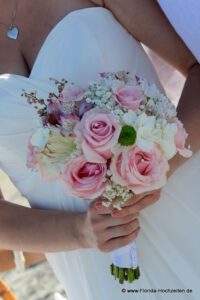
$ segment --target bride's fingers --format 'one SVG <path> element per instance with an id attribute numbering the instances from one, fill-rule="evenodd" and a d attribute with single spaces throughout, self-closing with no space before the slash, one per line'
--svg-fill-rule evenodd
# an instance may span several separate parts
<path id="1" fill-rule="evenodd" d="M 99 214 L 110 214 L 113 210 L 115 208 L 111 207 L 113 206 L 107 207 L 102 204 L 103 199 L 99 198 L 95 200 L 93 204 L 94 206 L 97 210 Z M 133 195 L 130 200 L 125 203 L 126 204 L 121 205 L 122 208 L 132 205 L 135 203 L 136 203 L 141 199 L 148 194 L 149 194 L 149 192 L 147 193 L 143 193 L 139 195 Z"/>
<path id="2" fill-rule="evenodd" d="M 113 238 L 109 240 L 103 244 L 101 245 L 100 250 L 103 252 L 110 252 L 114 250 L 127 245 L 134 240 L 135 240 L 139 232 L 140 228 L 140 227 L 134 231 L 132 232 L 128 235 L 120 237 L 114 238 Z"/>
<path id="3" fill-rule="evenodd" d="M 129 223 L 135 220 L 139 217 L 139 213 L 135 213 L 137 214 L 130 214 L 126 216 L 119 218 L 121 217 L 117 218 L 112 218 L 111 216 L 107 215 L 105 215 L 102 221 L 103 221 L 103 228 L 106 229 L 110 227 L 117 226 Z"/>
<path id="4" fill-rule="evenodd" d="M 160 190 L 155 190 L 147 192 L 146 192 L 139 194 L 133 194 L 133 195 L 129 201 L 128 201 L 123 205 L 120 207 L 124 207 L 132 205 L 136 203 L 142 199 L 147 196 L 154 195 L 154 194 L 157 195 L 155 194 L 160 193 Z"/>
<path id="5" fill-rule="evenodd" d="M 95 200 L 93 204 L 99 215 L 100 214 L 112 214 L 112 216 L 124 216 L 128 214 L 126 213 L 135 213 L 157 201 L 160 197 L 160 191 L 162 190 L 154 190 L 154 191 L 142 193 L 143 194 L 133 195 L 131 199 L 121 206 L 123 210 L 114 209 L 112 206 L 108 207 L 104 206 L 102 203 L 103 200 L 100 198 L 96 200 Z"/>
<path id="6" fill-rule="evenodd" d="M 158 201 L 160 198 L 161 191 L 159 190 L 154 193 L 154 194 L 147 196 L 140 200 L 139 204 L 140 206 L 140 210 L 141 210 L 149 206 L 150 205 L 151 205 Z"/>
<path id="7" fill-rule="evenodd" d="M 155 202 L 159 200 L 160 196 L 160 189 L 152 194 L 148 195 L 144 197 L 134 204 L 135 205 L 123 207 L 123 209 L 121 210 L 114 209 L 111 214 L 112 214 L 113 217 L 121 217 L 126 216 L 132 214 L 134 214 L 147 207 L 150 205 L 154 204 Z"/>
<path id="8" fill-rule="evenodd" d="M 93 203 L 94 204 L 92 204 L 98 213 L 99 214 L 110 214 L 112 212 L 113 208 L 111 206 L 109 207 L 104 206 L 102 203 L 103 200 L 99 198 L 100 199 L 96 199 Z"/>
<path id="9" fill-rule="evenodd" d="M 115 226 L 114 226 L 107 228 L 106 229 L 103 233 L 103 237 L 106 241 L 112 238 L 124 236 L 126 236 L 130 234 L 134 231 L 139 227 L 139 223 L 138 219 L 136 219 L 129 222 L 121 225 Z"/>

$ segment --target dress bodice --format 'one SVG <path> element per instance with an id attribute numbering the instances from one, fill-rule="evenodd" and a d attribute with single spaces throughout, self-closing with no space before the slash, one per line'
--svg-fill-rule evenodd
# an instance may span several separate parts
<path id="1" fill-rule="evenodd" d="M 8 175 L 18 189 L 28 200 L 32 207 L 44 209 L 52 209 L 74 211 L 85 211 L 90 203 L 66 194 L 59 181 L 48 182 L 43 180 L 38 172 L 33 172 L 26 167 L 27 148 L 30 136 L 34 129 L 34 122 L 37 116 L 35 111 L 21 95 L 22 89 L 29 91 L 37 91 L 38 96 L 44 97 L 55 88 L 53 82 L 49 82 L 48 77 L 54 77 L 60 79 L 65 78 L 76 83 L 85 85 L 89 80 L 96 80 L 99 72 L 124 70 L 135 72 L 149 81 L 155 83 L 162 89 L 156 74 L 142 47 L 121 25 L 107 9 L 95 7 L 76 11 L 65 16 L 50 32 L 44 42 L 38 54 L 29 78 L 12 74 L 6 74 L 0 75 L 0 166 Z M 173 176 L 164 190 L 161 199 L 153 206 L 147 208 L 141 212 L 140 217 L 141 232 L 137 239 L 137 243 L 141 273 L 140 280 L 135 282 L 131 285 L 128 283 L 123 286 L 127 292 L 123 292 L 122 287 L 110 274 L 109 266 L 111 262 L 110 253 L 104 253 L 92 248 L 54 253 L 46 253 L 48 260 L 67 293 L 68 299 L 97 300 L 107 299 L 144 300 L 157 300 L 166 299 L 166 292 L 158 292 L 158 289 L 182 288 L 186 289 L 191 288 L 193 294 L 175 293 L 170 295 L 170 299 L 176 299 L 187 300 L 189 295 L 191 300 L 199 300 L 199 279 L 200 275 L 199 258 L 199 242 L 200 206 L 199 197 L 200 193 L 199 178 L 200 170 L 199 153 L 192 158 Z M 128 289 L 136 289 L 140 293 L 128 293 Z M 149 293 L 152 289 L 157 289 L 156 293 Z"/>
<path id="2" fill-rule="evenodd" d="M 29 78 L 18 75 L 10 74 L 0 74 L 0 163 L 1 167 L 10 177 L 13 182 L 21 192 L 29 201 L 32 206 L 39 207 L 64 209 L 62 208 L 75 209 L 75 200 L 70 207 L 70 201 L 66 201 L 66 197 L 58 181 L 52 182 L 44 182 L 41 178 L 38 172 L 34 172 L 26 167 L 27 148 L 29 139 L 34 127 L 34 121 L 37 117 L 35 110 L 27 103 L 25 98 L 21 97 L 22 89 L 29 91 L 37 91 L 37 94 L 44 98 L 49 92 L 57 89 L 52 81 L 48 81 L 50 76 L 59 79 L 65 78 L 78 84 L 85 85 L 88 81 L 98 79 L 98 72 L 124 70 L 136 72 L 150 81 L 155 82 L 161 87 L 154 70 L 142 47 L 121 25 L 114 17 L 110 11 L 104 8 L 98 7 L 92 7 L 75 11 L 68 14 L 52 29 L 46 38 L 38 54 L 34 64 Z M 78 209 L 85 208 L 85 203 L 81 200 L 77 199 Z"/>

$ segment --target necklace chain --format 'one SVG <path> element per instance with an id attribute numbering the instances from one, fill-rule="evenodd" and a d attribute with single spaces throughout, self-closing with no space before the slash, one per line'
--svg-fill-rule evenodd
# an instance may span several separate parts
<path id="1" fill-rule="evenodd" d="M 0 22 L 0 25 L 3 25 L 7 27 L 7 37 L 11 39 L 16 40 L 18 38 L 19 30 L 17 26 L 14 26 L 14 24 L 17 8 L 17 1 L 19 0 L 15 0 L 15 3 L 11 19 L 11 24 L 9 25 L 3 22 Z"/>
<path id="2" fill-rule="evenodd" d="M 0 25 L 9 26 L 10 29 L 14 24 L 15 16 L 16 16 L 17 6 L 17 0 L 15 0 L 15 5 L 13 11 L 11 20 L 11 24 L 9 25 L 3 22 L 0 22 Z"/>
<path id="3" fill-rule="evenodd" d="M 18 36 L 19 32 L 19 30 L 17 26 L 14 26 L 14 24 L 17 8 L 18 0 L 15 0 L 15 3 L 13 11 L 11 20 L 11 24 L 9 25 L 5 23 L 0 21 L 0 25 L 2 25 L 8 27 L 7 34 L 8 37 L 12 39 L 15 39 L 16 40 Z M 102 0 L 102 6 L 105 7 L 105 2 L 106 1 Z"/>
<path id="4" fill-rule="evenodd" d="M 14 25 L 14 21 L 16 14 L 17 9 L 17 5 L 18 1 L 16 0 L 15 1 L 15 5 L 12 16 L 11 23 L 9 26 L 9 28 L 13 26 Z M 5 23 L 0 21 L 0 25 L 4 25 L 7 26 L 9 25 Z M 105 7 L 105 1 L 103 0 L 102 2 L 102 6 Z"/>

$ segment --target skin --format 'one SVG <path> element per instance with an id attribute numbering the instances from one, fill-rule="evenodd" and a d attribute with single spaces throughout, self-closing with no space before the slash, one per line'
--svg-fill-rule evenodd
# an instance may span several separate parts
<path id="1" fill-rule="evenodd" d="M 194 129 L 199 125 L 197 108 L 200 108 L 195 96 L 199 91 L 198 84 L 200 77 L 199 66 L 194 57 L 175 32 L 168 22 L 155 1 L 143 0 L 124 0 L 92 1 L 71 1 L 59 0 L 59 6 L 56 0 L 48 0 L 48 8 L 42 1 L 30 1 L 20 0 L 18 7 L 18 13 L 16 21 L 20 29 L 20 39 L 14 42 L 5 37 L 5 29 L 0 25 L 0 73 L 10 73 L 28 76 L 43 42 L 49 31 L 69 12 L 78 9 L 93 6 L 104 6 L 109 9 L 127 30 L 137 39 L 148 46 L 179 70 L 187 77 L 186 84 L 178 108 L 178 113 L 190 135 L 190 143 L 197 151 L 200 146 Z M 138 219 L 139 211 L 156 202 L 160 197 L 160 190 L 133 197 L 117 215 L 113 209 L 103 207 L 99 208 L 95 205 L 102 199 L 95 200 L 84 213 L 61 212 L 26 208 L 0 200 L 0 228 L 2 228 L 0 235 L 0 248 L 7 248 L 15 250 L 22 249 L 26 251 L 38 252 L 70 250 L 80 248 L 96 248 L 103 252 L 108 252 L 125 245 L 136 238 L 140 229 Z M 12 11 L 12 2 L 0 0 L 0 20 L 5 21 L 10 20 L 10 11 Z M 170 175 L 185 161 L 175 158 L 171 165 Z M 190 105 L 193 109 L 188 109 L 188 95 L 190 95 Z M 68 231 L 67 228 L 73 228 L 73 231 Z M 32 12 L 31 17 L 28 11 Z"/>

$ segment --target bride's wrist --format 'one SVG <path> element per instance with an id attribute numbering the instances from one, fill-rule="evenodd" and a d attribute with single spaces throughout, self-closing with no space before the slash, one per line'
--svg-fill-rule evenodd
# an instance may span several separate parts
<path id="1" fill-rule="evenodd" d="M 90 246 L 88 242 L 87 228 L 86 223 L 86 212 L 80 212 L 76 214 L 76 219 L 74 223 L 74 228 L 77 241 L 78 245 L 78 247 L 82 249 L 85 248 L 90 248 Z"/>
<path id="2" fill-rule="evenodd" d="M 58 239 L 60 244 L 60 247 L 67 251 L 79 249 L 83 248 L 84 244 L 83 241 L 82 232 L 82 228 L 81 230 L 82 223 L 81 221 L 83 217 L 81 212 L 77 212 L 65 211 L 64 212 L 58 211 L 60 212 L 56 212 L 54 225 L 57 228 L 56 231 L 58 233 L 59 237 Z"/>

